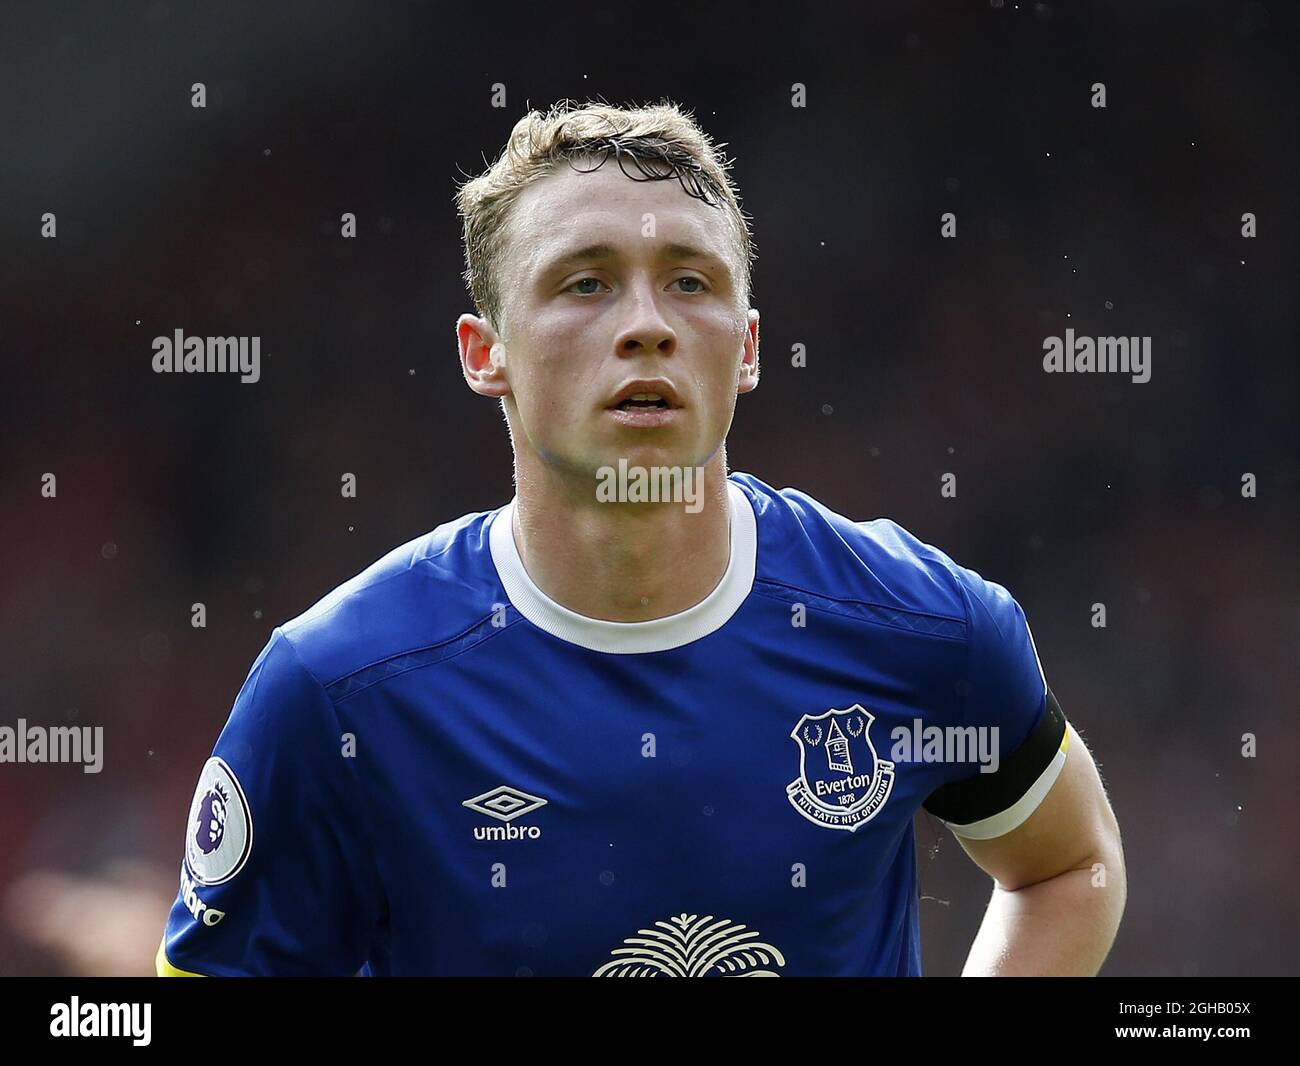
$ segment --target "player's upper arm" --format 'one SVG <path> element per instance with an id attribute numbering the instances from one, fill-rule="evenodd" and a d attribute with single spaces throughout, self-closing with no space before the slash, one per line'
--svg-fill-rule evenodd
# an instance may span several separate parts
<path id="1" fill-rule="evenodd" d="M 1068 727 L 1068 755 L 1056 781 L 1032 814 L 1013 831 L 983 840 L 957 836 L 967 854 L 1005 890 L 1014 890 L 1049 878 L 1068 870 L 1089 868 L 1099 861 L 1106 867 L 1108 880 L 1123 879 L 1123 860 L 1118 826 L 1093 760 L 1086 746 L 1072 727 Z"/>
<path id="2" fill-rule="evenodd" d="M 968 654 L 966 674 L 959 682 L 965 694 L 964 726 L 991 731 L 999 757 L 995 771 L 962 769 L 926 799 L 924 807 L 948 824 L 972 858 L 1005 888 L 1021 887 L 1104 856 L 1102 861 L 1121 862 L 1117 826 L 1089 752 L 1068 722 L 1046 680 L 1024 613 L 1005 588 L 959 566 L 956 572 L 968 610 Z"/>
<path id="3" fill-rule="evenodd" d="M 352 976 L 363 965 L 383 908 L 383 894 L 358 804 L 357 778 L 346 757 L 334 704 L 279 628 L 254 664 L 200 778 L 187 817 L 180 889 L 168 917 L 155 965 L 159 976 L 320 975 Z"/>

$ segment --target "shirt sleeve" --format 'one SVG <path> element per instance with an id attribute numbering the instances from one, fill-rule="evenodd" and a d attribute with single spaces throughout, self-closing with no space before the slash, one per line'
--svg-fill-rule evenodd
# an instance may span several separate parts
<path id="1" fill-rule="evenodd" d="M 968 765 L 956 765 L 954 776 L 929 796 L 922 806 L 944 822 L 957 835 L 973 839 L 990 839 L 1007 834 L 1022 824 L 1042 802 L 1064 766 L 1069 737 L 1066 720 L 1047 683 L 1024 612 L 1007 589 L 959 565 L 955 569 L 968 612 L 967 670 L 958 683 L 964 698 L 964 726 L 983 734 L 977 748 L 997 755 L 971 772 Z"/>
<path id="2" fill-rule="evenodd" d="M 279 627 L 253 665 L 201 775 L 187 816 L 179 892 L 169 913 L 155 965 L 160 976 L 354 975 L 364 965 L 382 909 L 383 894 L 357 804 L 357 781 L 333 704 Z"/>

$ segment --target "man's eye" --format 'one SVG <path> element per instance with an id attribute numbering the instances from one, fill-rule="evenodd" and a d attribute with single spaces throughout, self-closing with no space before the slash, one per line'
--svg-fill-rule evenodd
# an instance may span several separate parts
<path id="1" fill-rule="evenodd" d="M 566 291 L 573 291 L 580 295 L 596 295 L 602 283 L 599 279 L 593 276 L 587 276 L 576 280 L 569 285 Z M 680 282 L 686 282 L 695 287 L 682 290 L 687 293 L 694 294 L 707 291 L 707 287 L 703 279 L 692 276 L 685 276 L 675 280 L 672 284 L 676 284 Z M 578 287 L 589 284 L 596 288 L 579 289 Z"/>

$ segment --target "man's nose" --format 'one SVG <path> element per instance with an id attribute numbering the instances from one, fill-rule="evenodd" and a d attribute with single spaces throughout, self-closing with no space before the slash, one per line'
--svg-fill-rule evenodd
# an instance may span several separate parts
<path id="1" fill-rule="evenodd" d="M 660 307 L 660 295 L 649 278 L 637 278 L 626 291 L 625 319 L 616 339 L 616 352 L 621 355 L 630 355 L 653 351 L 666 356 L 674 353 L 676 346 L 676 334 Z"/>

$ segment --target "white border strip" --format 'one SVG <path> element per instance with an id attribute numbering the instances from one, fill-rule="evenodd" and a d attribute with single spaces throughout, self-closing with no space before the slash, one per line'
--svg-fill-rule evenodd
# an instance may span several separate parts
<path id="1" fill-rule="evenodd" d="M 757 543 L 756 514 L 745 490 L 728 479 L 730 518 L 730 554 L 727 569 L 715 589 L 701 602 L 677 614 L 641 622 L 618 622 L 591 618 L 571 610 L 551 599 L 536 585 L 526 571 L 513 536 L 513 501 L 500 508 L 492 519 L 488 535 L 491 555 L 506 596 L 524 618 L 555 637 L 597 652 L 620 654 L 648 653 L 669 650 L 697 640 L 722 627 L 740 607 L 752 589 L 756 568 Z"/>
<path id="2" fill-rule="evenodd" d="M 1065 734 L 1061 745 L 1052 761 L 1021 799 L 1003 811 L 978 821 L 961 825 L 945 822 L 949 829 L 956 835 L 970 839 L 982 840 L 991 839 L 1004 835 L 1019 827 L 1039 806 L 1055 782 L 1064 766 L 1069 742 L 1070 727 L 1067 721 Z"/>

